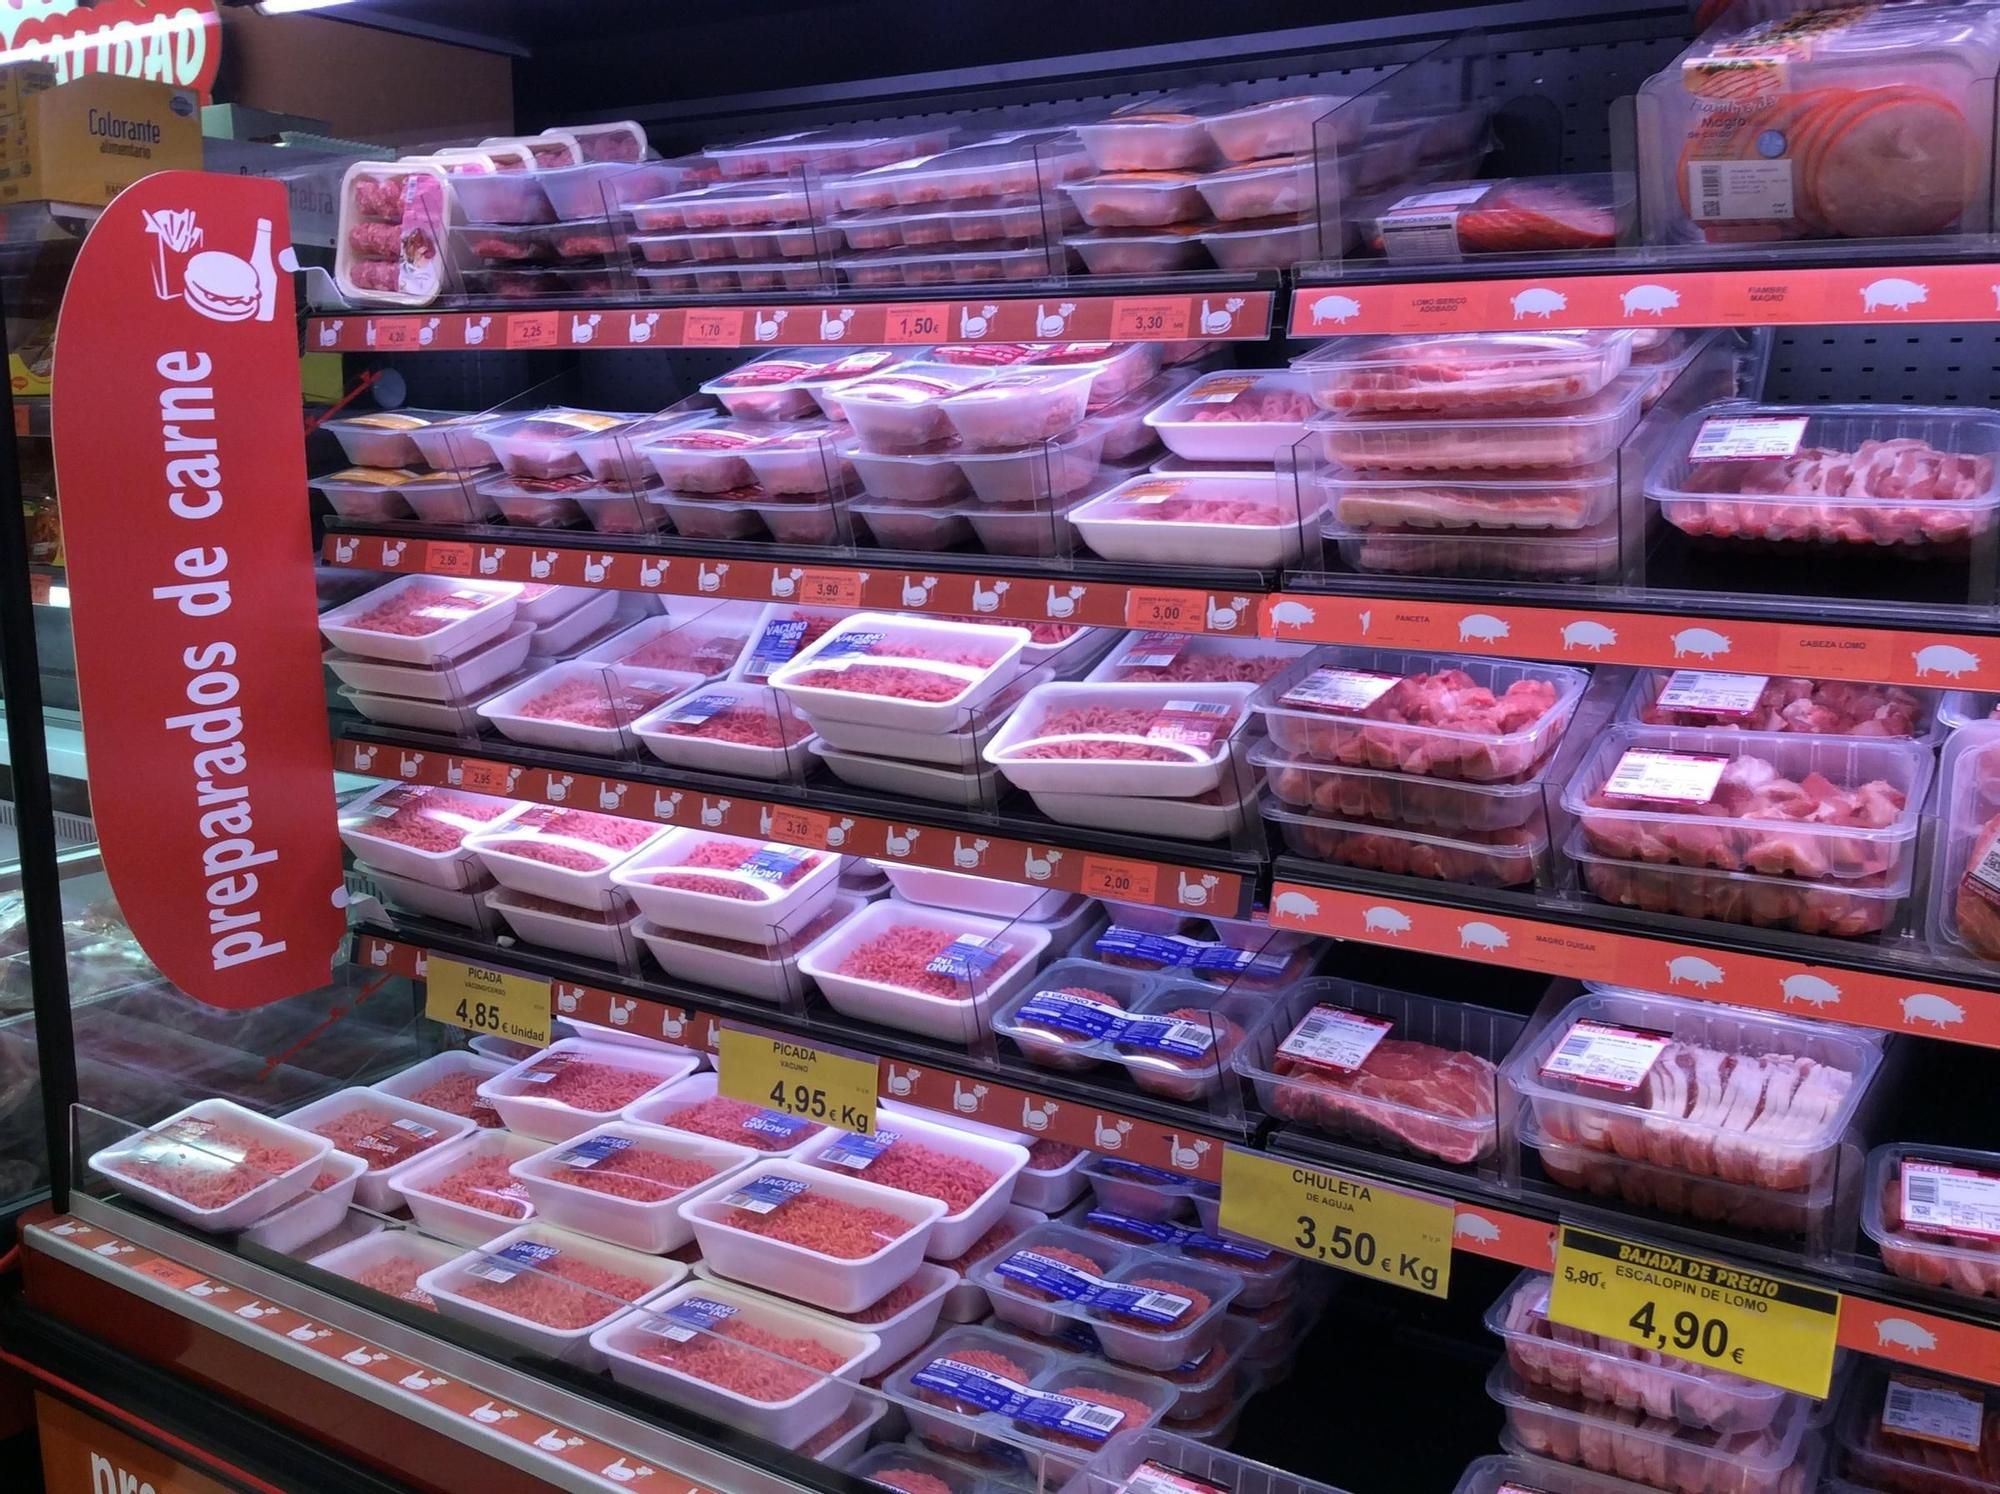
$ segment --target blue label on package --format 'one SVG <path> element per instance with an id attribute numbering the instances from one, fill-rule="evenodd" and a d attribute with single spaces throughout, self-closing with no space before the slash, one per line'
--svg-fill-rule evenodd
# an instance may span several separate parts
<path id="1" fill-rule="evenodd" d="M 485 1257 L 466 1270 L 468 1274 L 499 1284 L 513 1280 L 522 1269 L 541 1267 L 561 1253 L 558 1247 L 527 1241 L 519 1241 Z"/>
<path id="2" fill-rule="evenodd" d="M 628 1138 L 603 1134 L 581 1142 L 558 1156 L 557 1162 L 576 1168 L 590 1168 L 628 1149 L 633 1144 Z"/>
<path id="3" fill-rule="evenodd" d="M 760 679 L 769 675 L 774 667 L 790 660 L 797 652 L 809 624 L 806 618 L 775 620 L 767 623 L 753 648 L 745 673 L 747 678 Z"/>
<path id="4" fill-rule="evenodd" d="M 991 936 L 959 935 L 931 959 L 925 967 L 927 972 L 961 980 L 973 980 L 985 974 L 1000 957 L 1001 950 L 994 946 Z"/>
<path id="5" fill-rule="evenodd" d="M 1102 1169 L 1115 1175 L 1139 1181 L 1180 1186 L 1189 1180 L 1173 1173 L 1120 1159 L 1101 1157 L 1098 1162 Z"/>
<path id="6" fill-rule="evenodd" d="M 815 1127 L 816 1123 L 802 1117 L 789 1116 L 779 1112 L 760 1110 L 742 1120 L 741 1129 L 785 1141 L 795 1140 L 806 1131 Z"/>
<path id="7" fill-rule="evenodd" d="M 1036 993 L 1017 1010 L 1014 1020 L 1089 1038 L 1115 1041 L 1126 1025 L 1126 1015 L 1121 1009 L 1076 993 L 1057 990 Z"/>
<path id="8" fill-rule="evenodd" d="M 1174 968 L 1230 977 L 1253 974 L 1268 978 L 1281 977 L 1288 969 L 1288 960 L 1238 949 L 1217 941 L 1203 941 L 1180 935 L 1156 934 L 1120 925 L 1111 925 L 1098 936 L 1093 947 L 1098 954 L 1139 961 L 1160 968 Z"/>
<path id="9" fill-rule="evenodd" d="M 898 1141 L 900 1135 L 892 1130 L 878 1130 L 872 1136 L 851 1132 L 845 1133 L 820 1154 L 818 1161 L 859 1171 L 866 1168 Z"/>
<path id="10" fill-rule="evenodd" d="M 812 853 L 781 844 L 767 844 L 742 864 L 742 870 L 752 878 L 762 881 L 780 883 L 794 871 L 812 859 Z"/>
<path id="11" fill-rule="evenodd" d="M 658 1336 L 679 1342 L 691 1341 L 700 1331 L 711 1330 L 718 1324 L 736 1315 L 737 1309 L 733 1306 L 705 1298 L 689 1298 L 667 1309 L 663 1316 L 665 1324 L 655 1330 Z"/>
<path id="12" fill-rule="evenodd" d="M 1013 1380 L 945 1356 L 931 1361 L 912 1375 L 911 1384 L 1000 1415 L 1095 1441 L 1107 1439 L 1124 1420 L 1124 1412 L 1069 1396 L 1034 1390 Z"/>
<path id="13" fill-rule="evenodd" d="M 810 1184 L 804 1181 L 772 1175 L 764 1175 L 736 1188 L 721 1200 L 726 1205 L 759 1214 L 771 1213 L 793 1198 L 809 1190 Z"/>
<path id="14" fill-rule="evenodd" d="M 1193 1299 L 1165 1291 L 1118 1283 L 1031 1249 L 1017 1250 L 994 1267 L 995 1274 L 1072 1302 L 1165 1325 L 1179 1321 L 1193 1307 Z"/>
<path id="15" fill-rule="evenodd" d="M 733 698 L 725 693 L 707 692 L 677 704 L 664 719 L 667 724 L 700 725 L 733 705 Z"/>
<path id="16" fill-rule="evenodd" d="M 868 654 L 879 643 L 883 641 L 885 635 L 881 631 L 861 630 L 837 634 L 824 642 L 816 656 L 817 661 Z"/>
<path id="17" fill-rule="evenodd" d="M 1173 1055 L 1194 1058 L 1206 1057 L 1215 1046 L 1215 1033 L 1209 1022 L 1193 1018 L 1180 1018 L 1163 1015 L 1140 1015 L 1128 1019 L 1119 1040 L 1123 1045 L 1149 1048 Z"/>
<path id="18" fill-rule="evenodd" d="M 1143 1238 L 1200 1252 L 1226 1255 L 1243 1260 L 1264 1261 L 1271 1259 L 1274 1253 L 1271 1249 L 1225 1238 L 1197 1229 L 1162 1221 L 1143 1220 L 1104 1209 L 1092 1209 L 1084 1216 L 1087 1222 L 1121 1234 Z"/>

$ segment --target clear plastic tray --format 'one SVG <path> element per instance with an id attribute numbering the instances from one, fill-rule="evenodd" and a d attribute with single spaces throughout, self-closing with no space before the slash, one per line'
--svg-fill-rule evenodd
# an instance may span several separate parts
<path id="1" fill-rule="evenodd" d="M 953 435 L 943 403 L 948 397 L 985 381 L 989 372 L 933 363 L 915 363 L 830 386 L 827 393 L 838 401 L 861 446 L 869 450 L 893 453 L 919 450 Z"/>
<path id="2" fill-rule="evenodd" d="M 1522 1382 L 1594 1403 L 1729 1436 L 1765 1431 L 1796 1399 L 1779 1388 L 1569 1328 L 1556 1328 L 1548 1318 L 1549 1275 L 1528 1270 L 1485 1312 L 1485 1326 L 1503 1340 L 1508 1363 Z"/>
<path id="3" fill-rule="evenodd" d="M 1247 1314 L 1263 1311 L 1295 1294 L 1302 1263 L 1298 1258 L 1243 1238 L 1210 1231 L 1207 1221 L 1198 1218 L 1196 1225 L 1132 1218 L 1088 1201 L 1071 1208 L 1059 1222 L 1081 1231 L 1224 1271 L 1239 1278 L 1240 1288 L 1230 1304 L 1232 1322 L 1249 1330 Z M 1253 1329 L 1241 1344 L 1226 1344 L 1230 1325 L 1225 1325 L 1225 1343 L 1217 1345 L 1233 1356 L 1248 1348 Z M 1200 1413 L 1187 1407 L 1185 1391 L 1182 1404 L 1176 1407 L 1173 1420 Z M 1186 1376 L 1169 1372 L 1169 1376 L 1186 1385 Z"/>
<path id="4" fill-rule="evenodd" d="M 1241 162 L 1312 151 L 1322 142 L 1343 150 L 1361 140 L 1379 103 L 1379 97 L 1313 94 L 1262 101 L 1205 117 L 1202 123 L 1225 160 Z"/>
<path id="5" fill-rule="evenodd" d="M 1146 98 L 1118 109 L 1100 121 L 1074 127 L 1096 170 L 1104 173 L 1199 170 L 1213 163 L 1217 151 L 1200 112 L 1200 97 L 1165 94 Z"/>
<path id="6" fill-rule="evenodd" d="M 842 350 L 788 349 L 759 357 L 701 385 L 702 392 L 717 397 L 732 416 L 749 420 L 797 420 L 823 412 L 819 393 L 830 383 L 886 371 L 911 359 L 911 352 L 877 349 L 860 351 Z"/>
<path id="7" fill-rule="evenodd" d="M 1688 416 L 1665 443 L 1645 478 L 1645 493 L 1668 524 L 1696 538 L 1786 544 L 1852 545 L 1922 551 L 1958 549 L 1991 531 L 2000 501 L 2000 417 L 1974 410 L 1901 406 L 1789 406 L 1728 403 L 1709 406 Z M 1757 443 L 1748 456 L 1705 455 L 1743 450 L 1745 442 Z"/>
<path id="8" fill-rule="evenodd" d="M 1730 1435 L 1695 1431 L 1661 1419 L 1604 1410 L 1582 1399 L 1523 1384 L 1508 1365 L 1499 1365 L 1487 1379 L 1487 1393 L 1504 1409 L 1508 1424 L 1502 1443 L 1511 1451 L 1523 1451 L 1689 1494 L 1779 1494 L 1811 1486 L 1793 1474 L 1808 1419 L 1802 1404 L 1794 1402 L 1775 1424 L 1759 1432 Z"/>
<path id="9" fill-rule="evenodd" d="M 460 1141 L 436 1150 L 393 1180 L 391 1185 L 422 1230 L 462 1246 L 477 1247 L 535 1217 L 535 1211 L 525 1189 L 506 1172 L 510 1165 L 544 1149 L 544 1141 L 503 1129 L 483 1129 Z M 463 1179 L 467 1173 L 477 1174 L 479 1183 Z"/>
<path id="10" fill-rule="evenodd" d="M 1083 1168 L 1098 1204 L 1120 1215 L 1148 1221 L 1193 1220 L 1204 1203 L 1219 1200 L 1219 1190 L 1215 1184 L 1194 1180 L 1181 1175 L 1093 1152 Z"/>
<path id="11" fill-rule="evenodd" d="M 320 428 L 334 435 L 350 463 L 357 467 L 390 469 L 431 465 L 412 433 L 442 421 L 452 421 L 464 418 L 451 412 L 403 408 L 380 410 L 326 420 Z"/>
<path id="12" fill-rule="evenodd" d="M 2000 694 L 1954 690 L 1945 692 L 1938 708 L 1938 721 L 1943 727 L 1952 730 L 1977 722 L 1996 719 L 1996 712 L 2000 712 Z"/>
<path id="13" fill-rule="evenodd" d="M 1528 406 L 1561 406 L 1567 415 L 1609 387 L 1629 366 L 1633 333 L 1624 331 L 1536 333 L 1517 332 L 1461 335 L 1405 335 L 1335 339 L 1293 359 L 1291 366 L 1307 375 L 1309 391 L 1321 409 L 1336 415 L 1430 413 L 1477 418 L 1495 410 L 1519 415 Z"/>
<path id="14" fill-rule="evenodd" d="M 1563 790 L 1562 807 L 1578 817 L 1587 848 L 1603 858 L 1835 882 L 1884 878 L 1907 883 L 1933 765 L 1928 747 L 1912 742 L 1618 725 L 1602 736 Z"/>
<path id="15" fill-rule="evenodd" d="M 1390 529 L 1509 531 L 1577 531 L 1601 524 L 1614 515 L 1619 495 L 1617 461 L 1612 459 L 1584 468 L 1501 474 L 1479 470 L 1427 473 L 1420 477 L 1365 470 L 1326 469 L 1315 478 L 1327 490 L 1330 521 L 1353 530 Z"/>
<path id="16" fill-rule="evenodd" d="M 1332 763 L 1485 784 L 1521 782 L 1531 778 L 1556 748 L 1590 679 L 1586 671 L 1555 665 L 1331 646 L 1315 650 L 1261 687 L 1251 704 L 1264 718 L 1272 741 L 1286 753 Z M 1461 726 L 1432 723 L 1423 704 L 1431 683 L 1461 695 L 1476 687 L 1497 704 L 1478 705 Z M 1316 709 L 1308 699 L 1285 700 L 1297 690 L 1330 700 L 1328 708 Z M 1334 707 L 1356 700 L 1365 704 L 1337 712 Z"/>
<path id="17" fill-rule="evenodd" d="M 328 641 L 347 654 L 399 663 L 428 666 L 461 657 L 510 629 L 523 588 L 517 583 L 492 583 L 426 576 L 409 576 L 396 579 L 320 616 L 319 627 Z"/>
<path id="18" fill-rule="evenodd" d="M 1844 1398 L 1835 1432 L 1842 1472 L 1864 1488 L 1917 1491 L 1921 1494 L 1992 1494 L 2000 1482 L 1985 1472 L 1993 1467 L 1995 1418 L 2000 1415 L 1994 1387 L 1870 1361 L 1858 1370 Z M 1979 1448 L 1897 1433 L 1883 1424 L 1892 1394 L 1909 1402 L 1908 1413 L 1921 1424 L 1928 1398 L 1935 1396 L 1945 1414 L 1977 1418 Z"/>
<path id="19" fill-rule="evenodd" d="M 1125 634 L 1088 676 L 1090 681 L 1149 683 L 1241 682 L 1261 685 L 1305 653 L 1305 647 L 1237 637 L 1134 630 Z"/>
<path id="20" fill-rule="evenodd" d="M 1249 223 L 1265 220 L 1282 220 L 1289 229 L 1308 222 L 1316 233 L 1318 210 L 1318 165 L 1310 151 L 1236 164 L 1199 177 L 1195 184 L 1200 197 L 1213 217 L 1225 224 Z M 1204 240 L 1215 253 L 1215 243 L 1205 236 Z"/>
<path id="21" fill-rule="evenodd" d="M 1278 370 L 1225 370 L 1204 375 L 1145 416 L 1146 422 L 1175 454 L 1191 461 L 1243 464 L 1271 461 L 1303 439 L 1312 408 L 1303 374 Z"/>
<path id="22" fill-rule="evenodd" d="M 1608 173 L 1580 173 L 1571 175 L 1519 177 L 1492 181 L 1438 181 L 1390 193 L 1359 205 L 1353 213 L 1365 245 L 1395 261 L 1451 261 L 1487 253 L 1513 254 L 1610 248 L 1633 225 L 1634 211 L 1631 179 Z"/>
<path id="23" fill-rule="evenodd" d="M 1438 417 L 1437 413 L 1403 412 L 1314 416 L 1307 429 L 1319 436 L 1324 458 L 1335 466 L 1448 472 L 1587 467 L 1611 459 L 1637 424 L 1651 376 L 1641 373 L 1624 375 L 1590 399 L 1574 405 L 1474 416 Z"/>
<path id="24" fill-rule="evenodd" d="M 1995 1216 L 1993 1179 L 2000 1179 L 2000 1153 L 1912 1143 L 1878 1146 L 1869 1155 L 1860 1226 L 1879 1251 L 1884 1266 L 1896 1276 L 1976 1298 L 2000 1295 L 2000 1217 Z M 1906 1164 L 1929 1164 L 1924 1180 L 1910 1183 L 1911 1190 L 1931 1196 L 1922 1228 L 1912 1228 L 1906 1216 L 1904 1172 Z"/>
<path id="25" fill-rule="evenodd" d="M 1959 948 L 1979 959 L 2000 961 L 2000 857 L 1993 849 L 2000 836 L 2000 721 L 1978 720 L 1954 730 L 1946 740 L 1942 753 L 1930 887 L 1928 930 L 1934 944 Z M 1912 1014 L 1941 1029 L 1964 1019 L 1954 1003 Z"/>
<path id="26" fill-rule="evenodd" d="M 468 834 L 499 827 L 528 806 L 497 797 L 419 785 L 385 783 L 342 806 L 339 818 L 340 837 L 354 857 L 388 873 L 445 889 L 464 889 L 478 879 L 477 858 L 464 842 Z"/>
<path id="27" fill-rule="evenodd" d="M 1030 446 L 1069 433 L 1084 420 L 1094 377 L 1093 370 L 1032 370 L 1024 365 L 994 373 L 980 383 L 941 400 L 940 407 L 956 436 L 970 452 L 1002 452 Z"/>
<path id="28" fill-rule="evenodd" d="M 1084 222 L 1092 228 L 1151 228 L 1197 220 L 1205 214 L 1202 194 L 1197 190 L 1200 179 L 1193 172 L 1151 170 L 1110 173 L 1062 184 L 1062 190 L 1070 196 Z"/>
<path id="29" fill-rule="evenodd" d="M 1619 705 L 1617 721 L 1643 726 L 1768 734 L 1904 739 L 1928 743 L 1940 736 L 1940 691 L 1775 675 L 1726 674 L 1713 670 L 1639 670 Z"/>
<path id="30" fill-rule="evenodd" d="M 1023 503 L 994 504 L 976 500 L 949 506 L 946 512 L 967 521 L 980 546 L 992 554 L 1050 557 L 1069 556 L 1082 544 L 1069 515 L 1087 499 L 1080 495 L 1058 500 Z"/>
<path id="31" fill-rule="evenodd" d="M 1522 1098 L 1538 1132 L 1555 1146 L 1601 1153 L 1704 1179 L 1794 1193 L 1825 1188 L 1837 1164 L 1841 1141 L 1881 1065 L 1881 1051 L 1851 1033 L 1820 1023 L 1765 1016 L 1700 1000 L 1609 989 L 1579 996 L 1505 1065 L 1508 1087 Z M 1749 1121 L 1704 1099 L 1712 1091 L 1740 1107 L 1748 1102 L 1741 1071 L 1753 1061 L 1763 1070 L 1759 1107 Z M 1592 1065 L 1583 1072 L 1613 1075 L 1601 1080 L 1543 1070 L 1559 1050 L 1592 1036 L 1594 1052 L 1563 1060 Z M 1688 956 L 1670 963 L 1667 979 L 1715 986 L 1709 962 Z M 1792 1111 L 1793 1089 L 1810 1084 L 1816 1101 L 1810 1111 Z M 1769 1108 L 1781 1096 L 1787 1103 L 1781 1112 Z"/>
<path id="32" fill-rule="evenodd" d="M 1027 1230 L 975 1267 L 971 1279 L 987 1291 L 997 1321 L 1039 1335 L 1056 1335 L 1072 1324 L 1091 1330 L 1109 1360 L 1153 1373 L 1166 1372 L 1206 1354 L 1218 1341 L 1226 1309 L 1241 1288 L 1233 1274 L 1078 1231 L 1056 1222 Z"/>
<path id="33" fill-rule="evenodd" d="M 1289 852 L 1311 860 L 1393 874 L 1485 887 L 1532 887 L 1545 879 L 1548 871 L 1548 837 L 1544 827 L 1527 826 L 1495 831 L 1463 831 L 1453 836 L 1360 820 L 1331 818 L 1288 810 L 1267 796 L 1260 808 L 1264 819 L 1275 826 Z"/>
<path id="34" fill-rule="evenodd" d="M 602 434 L 645 417 L 634 412 L 610 413 L 564 407 L 552 407 L 523 413 L 509 420 L 498 420 L 482 428 L 481 434 L 508 475 L 521 478 L 550 479 L 586 472 L 585 462 L 575 449 L 578 439 Z"/>
<path id="35" fill-rule="evenodd" d="M 1235 1056 L 1234 1070 L 1250 1082 L 1265 1113 L 1342 1139 L 1455 1166 L 1467 1166 L 1494 1156 L 1499 1136 L 1500 1070 L 1526 1026 L 1522 1018 L 1462 1003 L 1339 980 L 1304 981 L 1271 1006 Z M 1279 1051 L 1294 1037 L 1314 1058 Z M 1440 1087 L 1449 1073 L 1453 1088 Z"/>
<path id="36" fill-rule="evenodd" d="M 618 1117 L 621 1111 L 660 1093 L 699 1070 L 703 1060 L 692 1051 L 665 1045 L 641 1047 L 566 1037 L 479 1085 L 478 1093 L 495 1107 L 509 1131 L 551 1143 L 563 1142 Z M 610 1084 L 610 1072 L 618 1073 L 617 1089 L 602 1098 L 630 1091 L 614 1103 L 597 1104 L 583 1085 L 560 1088 L 553 1076 L 588 1068 L 606 1071 L 602 1076 L 586 1074 L 584 1078 Z"/>
<path id="37" fill-rule="evenodd" d="M 1512 783 L 1469 783 L 1295 758 L 1267 740 L 1253 745 L 1248 760 L 1261 769 L 1273 801 L 1298 814 L 1341 820 L 1371 822 L 1448 836 L 1484 835 L 1529 827 L 1537 828 L 1546 842 L 1545 807 L 1551 758 L 1529 779 Z"/>
<path id="38" fill-rule="evenodd" d="M 1263 997 L 1248 993 L 1219 993 L 1211 986 L 1094 965 L 1080 959 L 1052 963 L 1029 990 L 1011 1000 L 993 1019 L 993 1030 L 1012 1039 L 1027 1057 L 1046 1066 L 1073 1071 L 1106 1063 L 1123 1068 L 1140 1090 L 1184 1103 L 1198 1103 L 1217 1090 L 1219 1079 L 1266 1005 Z M 1066 998 L 1070 992 L 1090 992 L 1082 1004 Z"/>
<path id="39" fill-rule="evenodd" d="M 1151 274 L 1207 266 L 1210 257 L 1201 236 L 1205 224 L 1198 221 L 1163 225 L 1155 229 L 1104 230 L 1066 236 L 1062 243 L 1080 257 L 1086 269 L 1092 274 Z"/>
<path id="40" fill-rule="evenodd" d="M 1243 470 L 1198 473 L 1146 474 L 1127 481 L 1077 507 L 1071 519 L 1090 547 L 1103 559 L 1273 571 L 1298 562 L 1305 552 L 1308 527 L 1315 526 L 1319 511 L 1313 490 L 1298 493 L 1287 475 Z"/>

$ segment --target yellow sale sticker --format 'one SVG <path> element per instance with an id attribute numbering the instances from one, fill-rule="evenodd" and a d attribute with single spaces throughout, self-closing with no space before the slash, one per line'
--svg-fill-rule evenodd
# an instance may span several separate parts
<path id="1" fill-rule="evenodd" d="M 1450 1200 L 1405 1191 L 1369 1177 L 1336 1172 L 1322 1166 L 1230 1147 L 1224 1150 L 1220 1220 L 1223 1231 L 1243 1235 L 1300 1256 L 1428 1295 L 1444 1298 L 1448 1293 L 1455 1210 Z"/>
<path id="2" fill-rule="evenodd" d="M 510 974 L 432 955 L 427 962 L 426 1015 L 434 1020 L 475 1032 L 495 1035 L 534 1047 L 546 1047 L 551 1041 L 550 983 L 547 979 Z"/>
<path id="3" fill-rule="evenodd" d="M 1566 1225 L 1562 1226 L 1548 1315 L 1556 1323 L 1823 1399 L 1829 1389 L 1837 1338 L 1840 1296 L 1835 1292 L 1734 1266 Z"/>
<path id="4" fill-rule="evenodd" d="M 874 1134 L 878 1068 L 874 1060 L 813 1046 L 791 1038 L 725 1026 L 719 1031 L 718 1090 L 723 1096 L 864 1135 Z"/>

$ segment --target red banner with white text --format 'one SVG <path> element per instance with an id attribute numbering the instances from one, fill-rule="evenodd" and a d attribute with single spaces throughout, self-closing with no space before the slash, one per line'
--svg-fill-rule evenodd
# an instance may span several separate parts
<path id="1" fill-rule="evenodd" d="M 210 1006 L 250 1008 L 324 985 L 344 921 L 308 513 L 286 193 L 279 182 L 181 171 L 151 176 L 118 195 L 87 235 L 60 312 L 51 414 L 94 821 L 114 896 L 144 951 L 173 983 Z"/>

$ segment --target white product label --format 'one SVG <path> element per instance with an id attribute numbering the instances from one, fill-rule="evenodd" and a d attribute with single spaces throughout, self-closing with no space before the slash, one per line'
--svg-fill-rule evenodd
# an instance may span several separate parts
<path id="1" fill-rule="evenodd" d="M 1700 160 L 1689 163 L 1688 194 L 1692 217 L 1697 223 L 1739 220 L 1790 220 L 1794 215 L 1793 165 L 1788 158 L 1769 160 Z"/>
<path id="2" fill-rule="evenodd" d="M 1280 703 L 1316 709 L 1350 713 L 1363 711 L 1400 682 L 1401 677 L 1371 672 L 1325 668 L 1316 670 L 1284 693 Z"/>
<path id="3" fill-rule="evenodd" d="M 1120 1494 L 1230 1494 L 1225 1486 L 1205 1481 L 1163 1464 L 1149 1460 L 1140 1464 L 1126 1479 Z"/>
<path id="4" fill-rule="evenodd" d="M 1120 661 L 1121 666 L 1128 668 L 1158 669 L 1171 666 L 1191 641 L 1192 635 L 1155 631 L 1148 631 L 1136 636 Z"/>
<path id="5" fill-rule="evenodd" d="M 1905 1229 L 1984 1240 L 2000 1240 L 2000 1174 L 1980 1172 L 1972 1169 L 1910 1158 L 1904 1161 L 1901 1179 L 1901 1211 Z"/>
<path id="6" fill-rule="evenodd" d="M 1692 670 L 1678 670 L 1673 672 L 1659 692 L 1656 703 L 1659 708 L 1670 711 L 1694 711 L 1707 714 L 1737 716 L 1750 714 L 1756 708 L 1769 681 L 1769 676 L 1714 673 Z"/>
<path id="7" fill-rule="evenodd" d="M 1889 1381 L 1882 1416 L 1882 1428 L 1913 1438 L 1977 1452 L 1982 1444 L 1983 1398 L 1940 1385 L 1926 1384 L 1895 1377 Z"/>
<path id="8" fill-rule="evenodd" d="M 1212 376 L 1203 380 L 1183 398 L 1183 403 L 1194 405 L 1217 405 L 1230 404 L 1254 387 L 1258 380 L 1256 375 L 1232 375 Z"/>
<path id="9" fill-rule="evenodd" d="M 1967 877 L 1973 885 L 1972 890 L 1983 894 L 1991 901 L 2000 901 L 2000 840 L 1996 840 L 1985 852 L 1979 860 L 1968 868 Z"/>
<path id="10" fill-rule="evenodd" d="M 1688 460 L 1696 462 L 1720 460 L 1781 459 L 1794 457 L 1800 449 L 1809 417 L 1720 417 L 1705 420 L 1689 449 Z"/>
<path id="11" fill-rule="evenodd" d="M 1574 1023 L 1553 1054 L 1541 1065 L 1541 1073 L 1627 1091 L 1638 1089 L 1671 1039 L 1662 1034 L 1585 1020 Z"/>
<path id="12" fill-rule="evenodd" d="M 1730 758 L 1715 754 L 1686 754 L 1632 747 L 1623 754 L 1603 788 L 1605 796 L 1671 804 L 1703 805 L 1711 801 Z"/>
<path id="13" fill-rule="evenodd" d="M 1393 1028 L 1393 1020 L 1322 1004 L 1308 1013 L 1277 1049 L 1278 1054 L 1312 1064 L 1349 1072 L 1357 1071 Z"/>
<path id="14" fill-rule="evenodd" d="M 1465 188 L 1413 194 L 1402 198 L 1377 220 L 1386 258 L 1457 258 L 1461 251 L 1457 228 L 1461 208 L 1480 201 L 1491 191 L 1489 184 Z"/>

